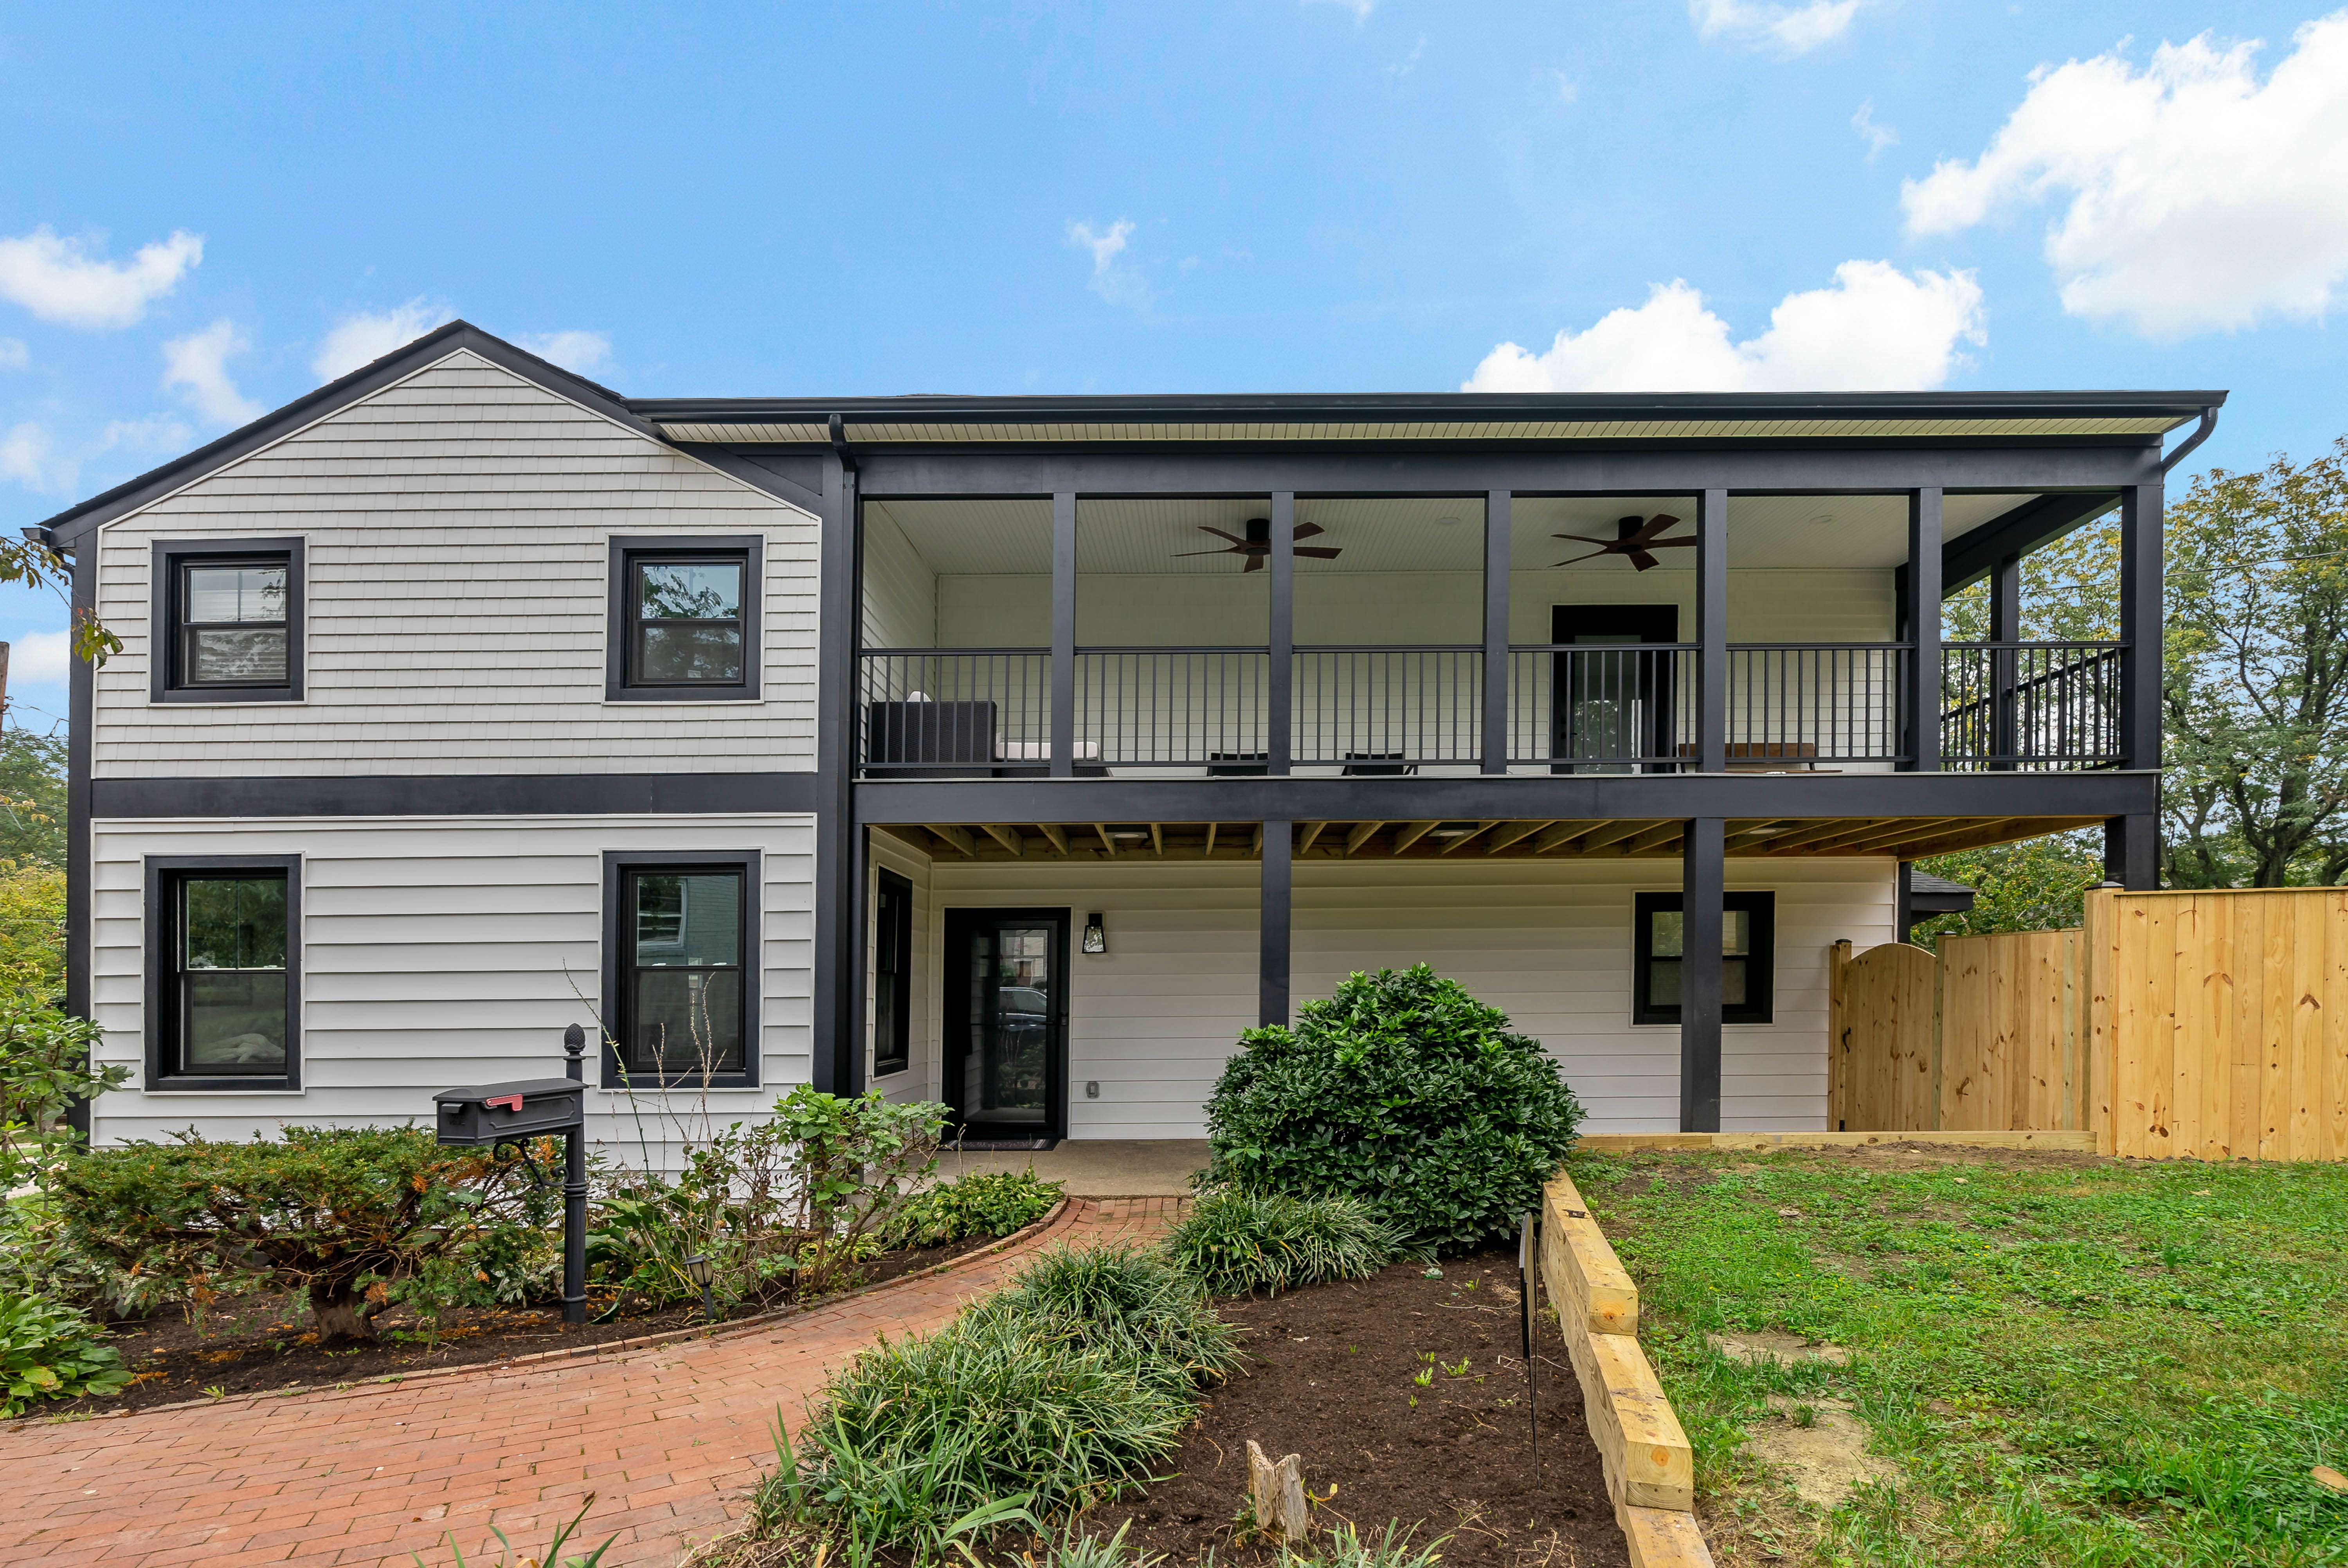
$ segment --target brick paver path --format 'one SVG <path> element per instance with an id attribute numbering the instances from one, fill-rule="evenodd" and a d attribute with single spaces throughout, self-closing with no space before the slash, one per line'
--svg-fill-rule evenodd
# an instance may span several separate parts
<path id="1" fill-rule="evenodd" d="M 444 1532 L 473 1560 L 495 1522 L 529 1558 L 590 1491 L 598 1498 L 582 1530 L 582 1550 L 621 1532 L 605 1565 L 673 1564 L 687 1542 L 720 1533 L 773 1449 L 768 1426 L 779 1409 L 793 1425 L 829 1369 L 881 1334 L 932 1329 L 966 1300 L 998 1284 L 1032 1251 L 1060 1242 L 1153 1235 L 1171 1222 L 1179 1199 L 1075 1200 L 1045 1231 L 1014 1249 L 729 1337 L 417 1380 L 0 1430 L 0 1563 L 41 1563 L 46 1568 L 164 1568 L 168 1564 L 410 1564 L 412 1550 L 435 1568 L 451 1563 Z"/>

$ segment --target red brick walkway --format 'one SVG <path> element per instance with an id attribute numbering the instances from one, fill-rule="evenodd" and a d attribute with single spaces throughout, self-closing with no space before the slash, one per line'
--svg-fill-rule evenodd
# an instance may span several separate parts
<path id="1" fill-rule="evenodd" d="M 1179 1199 L 1074 1200 L 1045 1232 L 1011 1250 L 736 1335 L 585 1358 L 440 1376 L 398 1386 L 377 1385 L 0 1430 L 1 1563 L 154 1568 L 170 1564 L 410 1564 L 413 1550 L 436 1568 L 451 1563 L 443 1532 L 451 1530 L 469 1560 L 498 1524 L 523 1557 L 536 1557 L 552 1530 L 591 1490 L 598 1498 L 582 1531 L 587 1547 L 620 1532 L 606 1565 L 673 1563 L 686 1543 L 719 1533 L 773 1450 L 768 1427 L 779 1409 L 794 1426 L 826 1372 L 874 1337 L 934 1328 L 967 1299 L 1000 1283 L 1029 1252 L 1058 1242 L 1153 1235 L 1169 1223 Z"/>

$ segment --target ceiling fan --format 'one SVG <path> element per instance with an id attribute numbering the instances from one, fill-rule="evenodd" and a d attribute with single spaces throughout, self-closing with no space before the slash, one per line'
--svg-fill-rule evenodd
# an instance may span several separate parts
<path id="1" fill-rule="evenodd" d="M 1262 569 L 1270 553 L 1270 518 L 1254 517 L 1244 523 L 1245 538 L 1212 526 L 1200 525 L 1201 530 L 1231 542 L 1227 546 L 1213 550 L 1178 553 L 1175 559 L 1229 553 L 1245 556 L 1244 572 Z M 1307 548 L 1299 544 L 1293 547 L 1294 555 L 1322 559 L 1334 559 L 1343 552 L 1340 548 L 1322 547 Z M 1293 526 L 1292 539 L 1299 541 L 1318 536 L 1326 531 L 1318 525 L 1307 522 Z"/>
<path id="2" fill-rule="evenodd" d="M 1625 556 L 1636 570 L 1644 571 L 1660 564 L 1649 551 L 1656 548 L 1692 547 L 1699 542 L 1694 536 L 1670 539 L 1659 537 L 1681 520 L 1670 515 L 1660 514 L 1644 520 L 1634 515 L 1618 518 L 1618 537 L 1612 540 L 1575 534 L 1558 533 L 1551 537 L 1600 546 L 1600 549 L 1554 565 L 1563 567 L 1609 555 Z"/>

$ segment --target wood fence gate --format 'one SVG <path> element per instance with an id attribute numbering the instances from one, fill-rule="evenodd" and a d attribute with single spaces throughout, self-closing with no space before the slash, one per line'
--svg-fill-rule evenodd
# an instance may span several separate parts
<path id="1" fill-rule="evenodd" d="M 2092 1130 L 2103 1153 L 2158 1158 L 2348 1161 L 2348 888 L 2165 893 L 2090 892 L 2083 930 L 1942 938 L 1940 956 L 1896 943 L 1856 955 L 1838 942 L 1829 966 L 1829 1126 L 1849 1132 Z"/>

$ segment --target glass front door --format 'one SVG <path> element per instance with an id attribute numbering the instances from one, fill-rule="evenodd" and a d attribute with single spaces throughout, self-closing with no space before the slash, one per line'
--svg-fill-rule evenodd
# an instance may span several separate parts
<path id="1" fill-rule="evenodd" d="M 1064 1112 L 1065 977 L 1068 912 L 949 910 L 950 992 L 948 1087 L 957 1119 L 971 1132 L 1059 1137 Z"/>

